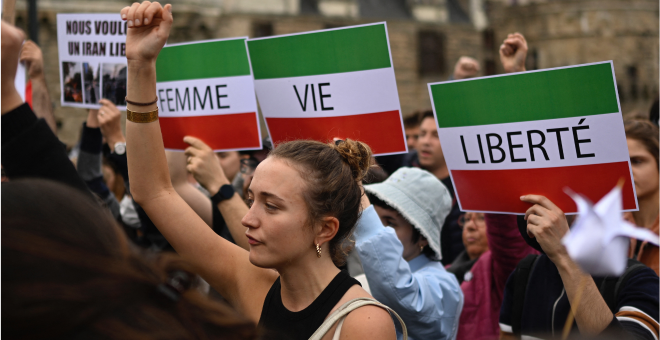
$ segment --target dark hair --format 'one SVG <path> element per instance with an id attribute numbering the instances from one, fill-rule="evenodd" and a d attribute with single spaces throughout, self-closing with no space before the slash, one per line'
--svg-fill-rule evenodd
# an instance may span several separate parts
<path id="1" fill-rule="evenodd" d="M 399 214 L 401 213 L 379 198 L 375 195 L 370 193 L 366 193 L 371 203 L 375 206 L 395 212 Z M 422 253 L 428 258 L 432 260 L 437 260 L 437 255 L 433 249 L 429 246 L 423 247 Z M 412 240 L 413 243 L 417 243 L 422 235 L 418 228 L 411 224 L 413 228 L 412 236 Z"/>
<path id="2" fill-rule="evenodd" d="M 158 255 L 142 253 L 131 244 L 108 212 L 78 190 L 53 182 L 42 180 L 20 180 L 2 184 L 2 262 L 3 308 L 10 312 L 2 314 L 3 335 L 13 338 L 37 339 L 44 338 L 86 339 L 90 338 L 113 339 L 149 338 L 168 339 L 192 338 L 203 339 L 254 339 L 256 334 L 254 325 L 225 305 L 209 300 L 191 286 L 189 280 L 192 276 L 189 266 L 175 255 Z M 178 273 L 181 287 L 174 291 L 168 283 L 172 273 Z"/>
<path id="3" fill-rule="evenodd" d="M 427 118 L 433 118 L 435 121 L 435 117 L 433 111 L 429 109 L 430 110 L 426 110 L 421 113 L 420 123 L 420 125 L 422 121 Z"/>
<path id="4" fill-rule="evenodd" d="M 422 111 L 417 111 L 413 113 L 404 117 L 403 119 L 403 123 L 405 128 L 413 128 L 418 127 L 421 123 Z"/>
<path id="5" fill-rule="evenodd" d="M 335 143 L 324 144 L 320 142 L 308 140 L 298 140 L 280 144 L 268 156 L 282 159 L 294 165 L 308 184 L 303 194 L 308 208 L 308 224 L 313 225 L 319 222 L 323 217 L 332 216 L 337 218 L 339 222 L 339 230 L 333 239 L 329 242 L 330 250 L 330 255 L 334 263 L 339 266 L 345 262 L 346 252 L 343 246 L 344 240 L 348 238 L 353 230 L 359 218 L 361 199 L 361 191 L 360 184 L 372 164 L 372 153 L 370 148 L 367 144 L 357 141 L 348 139 Z"/>
<path id="6" fill-rule="evenodd" d="M 631 119 L 624 122 L 626 136 L 627 138 L 636 140 L 643 144 L 646 149 L 655 159 L 657 168 L 659 164 L 659 128 L 648 120 L 640 119 Z"/>

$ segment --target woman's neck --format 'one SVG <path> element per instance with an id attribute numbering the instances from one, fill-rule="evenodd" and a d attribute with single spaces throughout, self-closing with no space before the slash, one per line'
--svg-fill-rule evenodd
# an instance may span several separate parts
<path id="1" fill-rule="evenodd" d="M 633 216 L 637 225 L 645 228 L 650 229 L 655 221 L 658 217 L 660 210 L 659 203 L 659 199 L 658 190 L 654 193 L 643 197 L 638 197 L 639 211 L 633 212 Z"/>
<path id="2" fill-rule="evenodd" d="M 293 264 L 285 268 L 278 269 L 280 276 L 282 302 L 287 309 L 293 312 L 302 310 L 309 306 L 323 291 L 337 275 L 339 271 L 330 258 L 320 258 L 314 257 L 300 263 Z"/>

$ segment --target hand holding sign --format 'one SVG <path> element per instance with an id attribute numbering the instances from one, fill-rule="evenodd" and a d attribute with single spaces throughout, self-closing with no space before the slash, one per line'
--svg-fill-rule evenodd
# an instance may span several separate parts
<path id="1" fill-rule="evenodd" d="M 526 40 L 522 34 L 518 33 L 514 33 L 508 35 L 501 46 L 499 52 L 501 61 L 504 68 L 507 73 L 519 72 L 526 71 L 525 65 L 525 61 L 528 49 Z"/>
<path id="2" fill-rule="evenodd" d="M 20 55 L 20 62 L 24 63 L 28 70 L 28 78 L 33 79 L 44 77 L 43 64 L 43 55 L 41 50 L 37 44 L 30 40 L 27 40 L 23 45 Z"/>
<path id="3" fill-rule="evenodd" d="M 543 250 L 554 263 L 561 258 L 562 255 L 567 255 L 566 250 L 561 241 L 562 237 L 568 232 L 569 228 L 564 212 L 546 197 L 539 195 L 526 195 L 519 198 L 523 201 L 534 205 L 528 209 L 525 215 L 527 222 L 527 231 L 529 236 L 537 239 Z"/>
<path id="4" fill-rule="evenodd" d="M 103 105 L 98 111 L 98 120 L 102 135 L 105 137 L 107 143 L 113 151 L 116 143 L 125 141 L 121 128 L 121 113 L 117 107 L 110 101 L 106 99 L 102 99 L 99 103 Z"/>
<path id="5" fill-rule="evenodd" d="M 217 193 L 221 186 L 230 183 L 225 174 L 222 168 L 219 160 L 216 156 L 214 152 L 209 146 L 199 139 L 190 136 L 186 136 L 183 141 L 191 146 L 184 151 L 188 158 L 188 163 L 186 168 L 204 188 L 208 190 L 212 194 Z"/>
<path id="6" fill-rule="evenodd" d="M 123 20 L 127 20 L 129 29 L 126 40 L 126 57 L 129 62 L 133 61 L 140 62 L 155 63 L 157 57 L 167 40 L 173 21 L 170 3 L 163 7 L 157 2 L 152 2 L 146 1 L 140 4 L 135 2 L 131 7 L 126 7 L 121 10 L 121 15 Z"/>

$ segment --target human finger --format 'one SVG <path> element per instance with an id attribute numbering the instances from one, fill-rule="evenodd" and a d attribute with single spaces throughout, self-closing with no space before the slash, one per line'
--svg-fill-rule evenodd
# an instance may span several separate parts
<path id="1" fill-rule="evenodd" d="M 160 3 L 158 2 L 152 2 L 148 8 L 144 11 L 143 18 L 143 24 L 145 25 L 149 25 L 147 24 L 152 23 L 155 15 L 162 12 L 162 7 Z"/>
<path id="2" fill-rule="evenodd" d="M 143 15 L 146 9 L 151 5 L 151 1 L 143 1 L 135 12 L 134 15 L 134 26 L 137 27 L 141 27 L 143 23 Z"/>
<path id="3" fill-rule="evenodd" d="M 192 146 L 185 149 L 184 152 L 185 155 L 191 157 L 196 157 L 200 156 L 201 152 L 202 151 L 193 146 Z"/>
<path id="4" fill-rule="evenodd" d="M 159 35 L 161 35 L 166 38 L 168 37 L 172 26 L 173 21 L 172 8 L 172 4 L 168 4 L 164 6 L 164 7 L 160 14 L 161 14 L 162 18 L 160 25 Z"/>
<path id="5" fill-rule="evenodd" d="M 542 195 L 525 195 L 520 197 L 520 200 L 525 202 L 539 205 L 543 207 L 548 210 L 553 211 L 561 212 L 563 215 L 563 211 L 554 204 L 551 200 L 546 197 Z"/>
<path id="6" fill-rule="evenodd" d="M 127 20 L 127 16 L 129 11 L 131 7 L 132 6 L 125 6 L 120 12 L 120 14 L 123 20 Z"/>
<path id="7" fill-rule="evenodd" d="M 525 220 L 529 220 L 528 219 L 531 215 L 542 216 L 546 216 L 547 214 L 547 209 L 539 205 L 535 204 L 526 211 L 525 216 Z"/>
<path id="8" fill-rule="evenodd" d="M 134 27 L 134 16 L 136 12 L 140 5 L 141 4 L 136 2 L 134 3 L 133 3 L 128 11 L 126 21 L 127 19 L 127 25 L 129 28 Z"/>
<path id="9" fill-rule="evenodd" d="M 201 140 L 195 137 L 189 136 L 185 136 L 184 138 L 184 142 L 199 150 L 211 150 L 211 148 Z"/>

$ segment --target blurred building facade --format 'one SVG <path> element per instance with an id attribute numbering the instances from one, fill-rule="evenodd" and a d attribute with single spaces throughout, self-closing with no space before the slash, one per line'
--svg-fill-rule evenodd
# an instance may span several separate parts
<path id="1" fill-rule="evenodd" d="M 545 1 L 505 0 L 172 0 L 175 22 L 170 38 L 170 43 L 240 36 L 260 37 L 383 21 L 387 21 L 389 37 L 403 115 L 431 107 L 426 83 L 447 80 L 453 72 L 454 63 L 463 55 L 471 56 L 480 61 L 483 76 L 502 72 L 497 51 L 506 34 L 518 31 L 527 37 L 530 48 L 527 69 L 537 69 L 608 60 L 614 61 L 624 111 L 647 109 L 658 94 L 658 0 L 549 0 Z M 60 138 L 70 146 L 78 140 L 81 124 L 87 117 L 87 110 L 61 107 L 57 50 L 56 13 L 117 12 L 131 1 L 101 0 L 38 0 L 39 44 L 44 51 L 46 75 L 60 130 Z M 17 0 L 16 24 L 27 31 L 27 0 Z"/>

